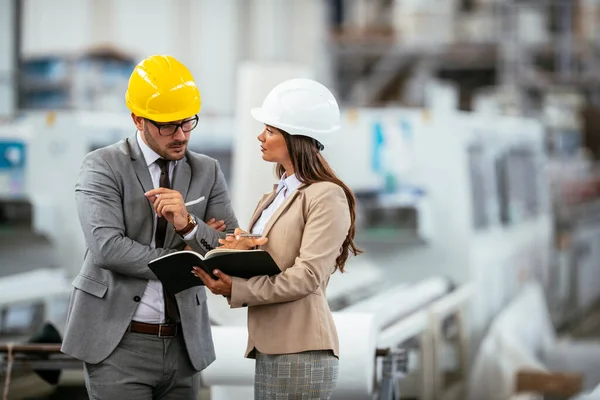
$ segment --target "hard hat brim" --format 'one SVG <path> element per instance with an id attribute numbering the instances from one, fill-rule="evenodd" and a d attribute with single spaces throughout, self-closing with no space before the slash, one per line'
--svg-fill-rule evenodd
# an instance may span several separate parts
<path id="1" fill-rule="evenodd" d="M 301 129 L 285 124 L 280 123 L 261 107 L 251 108 L 250 112 L 254 119 L 266 125 L 269 125 L 284 131 L 291 135 L 301 135 L 310 137 L 319 141 L 323 144 L 330 144 L 331 138 L 329 137 L 331 133 L 335 132 L 341 128 L 337 126 L 332 129 L 325 132 L 312 132 L 309 130 Z"/>
<path id="2" fill-rule="evenodd" d="M 295 130 L 291 127 L 284 124 L 279 123 L 272 117 L 261 107 L 257 107 L 250 110 L 251 114 L 258 122 L 264 123 L 263 124 L 272 126 L 276 128 L 281 129 L 292 135 L 299 134 L 303 134 L 303 133 Z"/>
<path id="3" fill-rule="evenodd" d="M 261 107 L 251 108 L 250 112 L 254 119 L 261 123 L 275 127 L 284 130 L 289 134 L 294 135 L 303 135 L 310 136 L 313 134 L 320 134 L 334 132 L 340 128 L 339 126 L 327 131 L 321 132 L 312 132 L 308 129 L 300 129 L 296 127 L 281 123 L 274 118 L 267 112 Z"/>
<path id="4" fill-rule="evenodd" d="M 266 124 L 268 119 L 264 111 L 261 107 L 251 108 L 250 112 L 253 118 L 259 122 Z"/>

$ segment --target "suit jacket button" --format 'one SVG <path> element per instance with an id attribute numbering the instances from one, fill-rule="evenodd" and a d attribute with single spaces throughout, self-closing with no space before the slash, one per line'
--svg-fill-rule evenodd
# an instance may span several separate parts
<path id="1" fill-rule="evenodd" d="M 243 307 L 247 307 L 247 303 L 243 303 L 242 306 Z"/>
<path id="2" fill-rule="evenodd" d="M 141 299 L 140 296 L 136 296 L 132 299 L 136 302 L 140 302 Z"/>

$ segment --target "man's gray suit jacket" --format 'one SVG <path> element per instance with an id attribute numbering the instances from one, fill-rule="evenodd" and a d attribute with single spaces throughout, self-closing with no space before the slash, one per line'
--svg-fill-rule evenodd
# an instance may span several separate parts
<path id="1" fill-rule="evenodd" d="M 73 282 L 74 290 L 71 297 L 62 349 L 64 353 L 89 363 L 99 363 L 112 353 L 127 330 L 149 280 L 157 278 L 146 265 L 153 259 L 183 248 L 187 243 L 195 250 L 203 254 L 218 244 L 218 238 L 225 236 L 202 222 L 211 217 L 225 220 L 228 233 L 238 226 L 230 201 L 225 180 L 217 160 L 187 150 L 185 158 L 177 162 L 173 175 L 172 188 L 180 192 L 186 202 L 204 197 L 203 201 L 188 207 L 188 212 L 197 217 L 198 228 L 194 238 L 184 242 L 173 230 L 172 225 L 168 224 L 164 248 L 151 248 L 154 225 L 154 212 L 151 204 L 143 194 L 153 188 L 151 177 L 135 135 L 115 144 L 90 152 L 84 159 L 75 189 L 77 210 L 87 246 L 82 268 Z M 215 358 L 204 286 L 199 286 L 184 291 L 176 295 L 185 343 L 192 365 L 199 371 L 207 367 Z"/>

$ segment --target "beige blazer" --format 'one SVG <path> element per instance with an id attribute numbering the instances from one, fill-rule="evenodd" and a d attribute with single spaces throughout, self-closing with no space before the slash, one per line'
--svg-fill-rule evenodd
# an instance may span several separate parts
<path id="1" fill-rule="evenodd" d="M 233 278 L 231 298 L 228 299 L 232 308 L 248 306 L 248 342 L 245 357 L 255 358 L 254 349 L 266 354 L 285 354 L 313 350 L 332 350 L 337 357 L 339 349 L 337 332 L 326 297 L 326 288 L 331 275 L 335 270 L 335 261 L 338 256 L 351 224 L 348 203 L 343 189 L 334 183 L 321 182 L 309 185 L 302 185 L 282 203 L 266 224 L 262 234 L 270 239 L 262 248 L 268 251 L 283 272 L 273 277 L 262 276 L 249 279 Z M 250 229 L 263 211 L 276 198 L 276 191 L 264 195 L 258 204 L 250 223 Z"/>

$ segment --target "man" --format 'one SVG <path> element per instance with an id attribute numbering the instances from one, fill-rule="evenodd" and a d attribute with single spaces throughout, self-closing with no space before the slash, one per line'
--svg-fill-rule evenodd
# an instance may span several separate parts
<path id="1" fill-rule="evenodd" d="M 201 98 L 192 76 L 185 66 L 171 56 L 150 56 L 135 67 L 129 81 L 126 102 L 137 130 L 136 134 L 115 144 L 89 153 L 84 160 L 75 190 L 78 213 L 87 245 L 87 250 L 81 271 L 73 282 L 74 288 L 61 351 L 83 361 L 88 394 L 94 399 L 193 399 L 198 397 L 200 371 L 207 367 L 215 358 L 204 287 L 191 288 L 174 296 L 166 292 L 147 265 L 153 259 L 187 247 L 202 253 L 218 246 L 218 239 L 224 237 L 223 230 L 232 231 L 239 226 L 231 206 L 224 177 L 217 161 L 206 156 L 189 151 L 187 145 L 191 132 L 197 125 Z"/>

